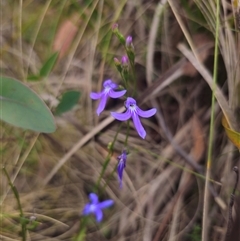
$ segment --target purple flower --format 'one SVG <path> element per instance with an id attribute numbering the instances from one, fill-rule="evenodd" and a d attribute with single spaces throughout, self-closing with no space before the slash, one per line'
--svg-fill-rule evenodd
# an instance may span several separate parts
<path id="1" fill-rule="evenodd" d="M 146 132 L 142 125 L 140 121 L 139 116 L 141 117 L 148 118 L 152 116 L 156 113 L 156 108 L 153 108 L 147 111 L 144 111 L 139 108 L 136 103 L 135 99 L 128 97 L 125 103 L 126 111 L 125 113 L 121 113 L 111 112 L 111 115 L 116 119 L 121 121 L 125 121 L 129 119 L 130 118 L 134 119 L 133 120 L 134 125 L 139 135 L 144 139 L 146 135 Z"/>
<path id="2" fill-rule="evenodd" d="M 122 96 L 126 93 L 126 90 L 116 91 L 113 90 L 118 88 L 118 86 L 117 84 L 113 82 L 109 79 L 110 80 L 106 80 L 103 84 L 104 89 L 99 93 L 91 92 L 90 97 L 95 100 L 100 99 L 101 99 L 99 105 L 97 109 L 97 113 L 99 117 L 100 114 L 104 109 L 105 108 L 108 96 L 112 98 L 118 98 Z"/>
<path id="3" fill-rule="evenodd" d="M 98 197 L 95 193 L 90 193 L 89 195 L 90 203 L 86 204 L 83 210 L 83 215 L 87 216 L 87 215 L 91 214 L 95 214 L 97 222 L 101 222 L 103 217 L 103 214 L 102 209 L 107 208 L 113 205 L 114 203 L 114 201 L 112 200 L 108 200 L 101 202 L 99 202 Z"/>
<path id="4" fill-rule="evenodd" d="M 127 154 L 128 153 L 124 150 L 121 155 L 117 157 L 118 161 L 119 161 L 117 169 L 119 182 L 120 184 L 120 188 L 122 188 L 122 181 L 124 168 L 126 167 Z"/>

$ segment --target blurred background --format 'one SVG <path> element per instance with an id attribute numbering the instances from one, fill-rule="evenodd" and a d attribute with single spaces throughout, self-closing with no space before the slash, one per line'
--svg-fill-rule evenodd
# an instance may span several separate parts
<path id="1" fill-rule="evenodd" d="M 118 131 L 120 122 L 109 120 L 110 111 L 117 111 L 124 103 L 120 100 L 110 99 L 104 112 L 99 117 L 95 114 L 98 102 L 90 99 L 90 91 L 101 92 L 103 80 L 110 79 L 121 84 L 121 77 L 114 64 L 113 57 L 120 59 L 126 52 L 112 32 L 112 25 L 118 22 L 119 30 L 125 37 L 132 35 L 135 54 L 135 63 L 137 87 L 136 96 L 140 107 L 145 110 L 155 107 L 159 110 L 156 115 L 148 119 L 141 119 L 147 133 L 146 140 L 140 139 L 131 121 L 129 130 L 128 145 L 129 153 L 123 179 L 123 188 L 120 190 L 116 170 L 117 158 L 123 150 L 128 126 L 123 123 L 116 140 L 111 158 L 101 179 L 98 190 L 100 200 L 113 199 L 115 204 L 112 208 L 105 210 L 103 222 L 98 224 L 92 219 L 88 223 L 85 240 L 148 241 L 202 241 L 202 226 L 208 227 L 207 238 L 212 241 L 224 240 L 228 219 L 228 205 L 235 181 L 235 173 L 231 170 L 235 166 L 239 166 L 239 140 L 235 145 L 230 142 L 222 124 L 222 102 L 226 101 L 235 121 L 234 130 L 238 132 L 239 104 L 239 18 L 237 1 L 221 1 L 220 17 L 217 83 L 222 96 L 217 98 L 214 109 L 215 119 L 211 127 L 210 123 L 212 94 L 216 15 L 215 1 L 173 0 L 169 1 L 121 0 L 1 0 L 0 5 L 1 18 L 0 23 L 0 61 L 1 75 L 14 78 L 22 82 L 37 93 L 53 113 L 57 128 L 54 133 L 40 133 L 22 129 L 1 121 L 0 135 L 1 165 L 5 167 L 18 191 L 25 216 L 37 221 L 27 230 L 27 240 L 72 240 L 79 231 L 81 214 L 84 206 L 88 201 L 88 194 L 94 191 L 109 152 L 108 147 Z M 18 205 L 5 175 L 1 172 L 0 206 L 1 211 L 0 240 L 21 240 Z M 210 172 L 207 224 L 203 216 L 205 184 L 205 175 L 210 129 L 215 131 L 212 142 L 212 161 Z M 229 240 L 239 241 L 240 201 L 238 184 L 233 212 L 234 224 Z M 60 108 L 59 104 L 67 94 L 73 100 L 71 106 Z M 189 61 L 187 55 L 189 51 L 193 59 Z"/>

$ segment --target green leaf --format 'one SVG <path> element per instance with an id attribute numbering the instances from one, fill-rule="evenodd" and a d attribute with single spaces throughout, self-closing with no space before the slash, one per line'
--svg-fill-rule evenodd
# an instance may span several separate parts
<path id="1" fill-rule="evenodd" d="M 49 133 L 54 132 L 56 128 L 52 114 L 48 108 L 42 100 L 30 89 L 22 83 L 16 80 L 9 77 L 0 77 L 0 119 L 15 126 L 40 132 Z"/>
<path id="2" fill-rule="evenodd" d="M 39 81 L 40 80 L 40 76 L 38 75 L 29 75 L 27 78 L 28 81 Z"/>
<path id="3" fill-rule="evenodd" d="M 45 63 L 40 70 L 40 73 L 39 73 L 41 77 L 47 77 L 53 68 L 58 57 L 58 52 L 55 52 L 54 54 L 49 57 L 49 58 Z"/>
<path id="4" fill-rule="evenodd" d="M 56 108 L 56 112 L 55 110 L 56 115 L 61 115 L 61 114 L 70 110 L 77 104 L 80 97 L 81 93 L 77 91 L 68 91 L 63 94 L 61 99 L 60 102 Z"/>

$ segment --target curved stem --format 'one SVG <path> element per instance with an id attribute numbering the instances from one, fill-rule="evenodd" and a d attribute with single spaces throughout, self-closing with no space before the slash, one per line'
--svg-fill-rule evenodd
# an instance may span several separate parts
<path id="1" fill-rule="evenodd" d="M 22 233 L 21 231 L 22 239 L 24 241 L 26 241 L 26 232 L 27 230 L 26 225 L 26 221 L 24 220 L 24 216 L 20 200 L 19 194 L 16 188 L 12 182 L 10 177 L 5 167 L 2 168 L 8 180 L 10 186 L 12 190 L 17 201 L 19 212 L 20 210 L 20 221 L 22 228 Z"/>

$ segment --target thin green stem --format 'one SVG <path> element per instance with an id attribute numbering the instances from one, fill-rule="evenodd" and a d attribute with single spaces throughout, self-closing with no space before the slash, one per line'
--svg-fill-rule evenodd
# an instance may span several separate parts
<path id="1" fill-rule="evenodd" d="M 16 188 L 12 182 L 10 177 L 5 167 L 2 168 L 8 180 L 10 186 L 12 190 L 17 201 L 19 212 L 20 210 L 20 221 L 22 228 L 22 233 L 21 231 L 22 239 L 24 241 L 26 241 L 26 230 L 27 232 L 26 224 L 27 224 L 25 220 L 20 200 L 19 194 Z"/>
<path id="2" fill-rule="evenodd" d="M 127 147 L 128 140 L 129 134 L 130 124 L 130 120 L 128 120 L 127 123 L 127 131 L 125 140 L 124 145 L 124 147 Z"/>
<path id="3" fill-rule="evenodd" d="M 74 239 L 74 241 L 84 241 L 86 236 L 86 228 L 87 218 L 89 218 L 84 216 L 81 218 L 79 231 L 77 235 Z"/>
<path id="4" fill-rule="evenodd" d="M 116 141 L 118 134 L 120 131 L 122 126 L 122 122 L 119 126 L 118 130 L 115 135 L 113 142 L 111 144 L 111 148 L 110 146 L 109 151 L 104 163 L 99 177 L 97 183 L 95 187 L 96 190 L 94 191 L 97 191 L 99 187 L 100 183 L 101 180 L 103 176 L 110 161 L 113 154 L 114 145 Z"/>
<path id="5" fill-rule="evenodd" d="M 103 190 L 105 190 L 105 189 L 112 178 L 114 173 L 115 173 L 115 172 L 117 168 L 118 164 L 117 162 L 113 170 L 110 174 L 106 181 L 105 185 L 103 186 Z"/>
<path id="6" fill-rule="evenodd" d="M 207 241 L 208 239 L 208 235 L 209 219 L 208 214 L 209 216 L 209 181 L 211 172 L 212 158 L 213 141 L 214 137 L 214 123 L 215 115 L 214 117 L 215 107 L 215 92 L 217 79 L 218 63 L 218 46 L 220 21 L 219 17 L 220 13 L 220 1 L 218 0 L 216 2 L 217 6 L 216 17 L 215 41 L 214 59 L 213 80 L 212 100 L 211 101 L 211 116 L 210 123 L 209 138 L 208 149 L 207 158 L 206 175 L 205 188 L 204 192 L 203 215 L 202 236 L 202 241 Z"/>

